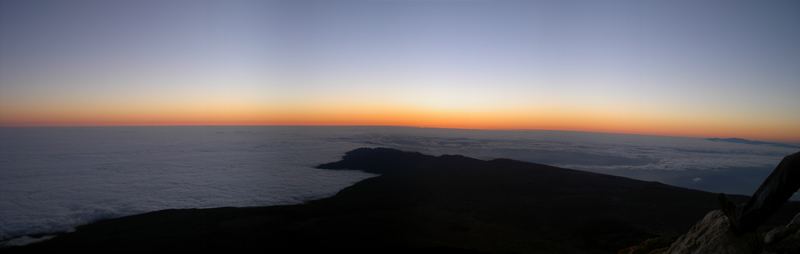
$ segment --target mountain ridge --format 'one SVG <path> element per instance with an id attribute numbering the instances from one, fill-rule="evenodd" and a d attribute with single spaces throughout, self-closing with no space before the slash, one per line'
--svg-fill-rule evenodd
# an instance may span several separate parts
<path id="1" fill-rule="evenodd" d="M 353 252 L 390 252 L 413 251 L 485 253 L 611 253 L 656 236 L 671 236 L 681 234 L 709 211 L 717 208 L 716 194 L 620 177 L 505 159 L 481 160 L 458 155 L 434 156 L 385 148 L 361 148 L 346 153 L 340 161 L 318 165 L 330 170 L 362 170 L 380 175 L 359 182 L 342 190 L 334 196 L 297 205 L 260 207 L 169 210 L 108 220 L 79 227 L 77 231 L 50 240 L 11 250 L 24 252 L 61 249 L 126 250 L 240 250 L 244 249 L 292 251 L 337 249 Z M 775 218 L 778 225 L 800 209 L 797 203 L 791 203 Z M 734 200 L 742 201 L 747 197 L 735 195 Z"/>

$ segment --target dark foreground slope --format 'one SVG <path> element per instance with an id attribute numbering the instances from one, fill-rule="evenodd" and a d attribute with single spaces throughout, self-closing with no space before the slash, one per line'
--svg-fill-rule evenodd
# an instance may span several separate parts
<path id="1" fill-rule="evenodd" d="M 76 232 L 63 235 L 48 241 L 10 251 L 60 250 L 66 248 L 77 248 L 111 250 L 228 250 L 245 249 L 291 251 L 340 248 L 358 252 L 374 251 L 487 252 L 495 253 L 578 252 L 610 253 L 656 235 L 672 235 L 681 233 L 717 205 L 715 194 L 674 187 L 662 184 L 503 159 L 485 161 L 459 156 L 434 156 L 378 148 L 352 150 L 340 161 L 319 166 L 328 169 L 357 169 L 380 174 L 343 190 L 333 197 L 297 205 L 264 207 L 168 210 L 104 221 L 80 227 Z M 790 214 L 800 209 L 796 203 L 790 203 L 779 217 L 785 222 Z"/>

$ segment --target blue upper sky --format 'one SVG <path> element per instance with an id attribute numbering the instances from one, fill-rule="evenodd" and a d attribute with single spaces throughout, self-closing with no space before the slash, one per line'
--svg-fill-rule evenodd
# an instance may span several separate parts
<path id="1" fill-rule="evenodd" d="M 707 136 L 734 136 L 800 141 L 800 28 L 800 1 L 642 1 L 459 1 L 455 0 L 365 1 L 211 1 L 204 0 L 150 1 L 77 1 L 0 1 L 0 122 L 7 124 L 175 123 L 244 123 L 399 124 L 454 127 L 553 128 Z"/>

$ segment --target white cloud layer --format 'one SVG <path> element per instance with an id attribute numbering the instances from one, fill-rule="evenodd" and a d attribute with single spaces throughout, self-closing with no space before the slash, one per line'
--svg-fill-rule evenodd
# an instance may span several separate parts
<path id="1" fill-rule="evenodd" d="M 151 127 L 145 128 L 0 128 L 0 240 L 8 240 L 31 234 L 71 230 L 75 226 L 98 220 L 170 208 L 193 208 L 289 204 L 331 195 L 343 188 L 373 175 L 355 171 L 334 171 L 314 169 L 314 165 L 337 160 L 344 152 L 360 147 L 389 147 L 435 154 L 460 154 L 484 159 L 508 158 L 607 173 L 713 191 L 749 193 L 786 154 L 794 152 L 791 148 L 706 141 L 702 139 L 542 131 L 485 131 L 376 127 Z"/>

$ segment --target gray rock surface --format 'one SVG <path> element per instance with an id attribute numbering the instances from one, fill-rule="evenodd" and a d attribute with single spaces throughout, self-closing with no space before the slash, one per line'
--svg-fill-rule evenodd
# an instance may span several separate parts
<path id="1" fill-rule="evenodd" d="M 730 254 L 751 254 L 761 252 L 761 239 L 754 233 L 736 236 L 730 229 L 730 224 L 727 218 L 721 210 L 715 210 L 710 212 L 700 221 L 696 224 L 685 234 L 680 237 L 665 251 L 655 253 L 678 254 L 684 254 L 691 253 L 695 254 L 707 253 Z"/>
<path id="2" fill-rule="evenodd" d="M 800 213 L 798 213 L 791 222 L 786 225 L 775 228 L 770 231 L 765 235 L 764 240 L 766 247 L 765 253 L 774 253 L 778 254 L 787 253 L 800 253 Z"/>

